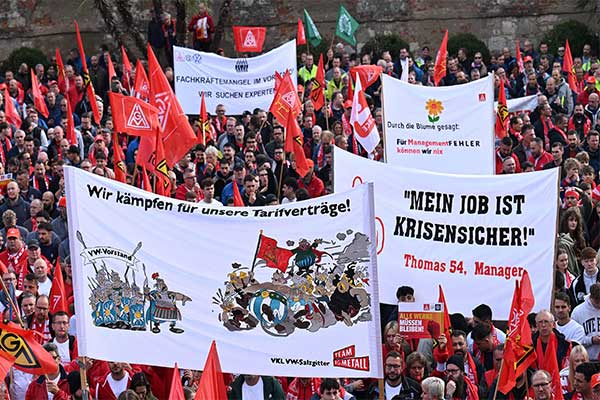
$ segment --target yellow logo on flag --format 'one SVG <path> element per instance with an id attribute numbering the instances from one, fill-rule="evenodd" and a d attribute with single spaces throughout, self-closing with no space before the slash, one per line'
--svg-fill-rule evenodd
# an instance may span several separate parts
<path id="1" fill-rule="evenodd" d="M 426 101 L 425 109 L 427 110 L 428 114 L 428 120 L 433 123 L 439 121 L 440 117 L 439 117 L 442 112 L 443 112 L 444 108 L 442 102 L 438 100 L 434 99 L 430 99 Z"/>
<path id="2" fill-rule="evenodd" d="M 0 331 L 0 349 L 8 353 L 16 358 L 15 363 L 16 364 L 24 368 L 39 368 L 40 364 L 32 350 L 23 338 L 11 332 L 4 331 Z"/>

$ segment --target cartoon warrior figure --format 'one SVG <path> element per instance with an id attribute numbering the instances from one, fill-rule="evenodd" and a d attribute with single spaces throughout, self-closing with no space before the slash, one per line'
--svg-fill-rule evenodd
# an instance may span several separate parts
<path id="1" fill-rule="evenodd" d="M 152 333 L 160 333 L 160 324 L 164 322 L 168 322 L 170 326 L 169 330 L 174 333 L 184 333 L 183 329 L 176 327 L 177 321 L 181 320 L 181 314 L 176 302 L 181 301 L 183 306 L 188 301 L 192 300 L 190 297 L 178 292 L 169 291 L 167 286 L 163 279 L 159 277 L 159 273 L 155 273 L 151 276 L 155 280 L 154 289 L 150 290 L 150 288 L 145 282 L 144 289 L 144 293 L 150 304 L 146 315 L 146 319 L 148 323 L 152 324 Z"/>
<path id="2" fill-rule="evenodd" d="M 320 263 L 323 255 L 327 255 L 331 257 L 328 253 L 317 250 L 317 246 L 322 243 L 322 239 L 315 239 L 312 245 L 305 239 L 301 239 L 297 247 L 291 250 L 295 255 L 295 264 L 298 268 L 297 273 L 302 276 L 312 273 L 311 267 L 316 264 Z"/>

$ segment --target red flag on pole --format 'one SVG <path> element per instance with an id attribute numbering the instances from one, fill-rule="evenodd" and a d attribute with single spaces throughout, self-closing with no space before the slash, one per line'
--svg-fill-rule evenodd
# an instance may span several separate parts
<path id="1" fill-rule="evenodd" d="M 134 96 L 148 103 L 150 99 L 150 84 L 144 68 L 139 58 L 136 64 L 136 72 L 134 82 Z"/>
<path id="2" fill-rule="evenodd" d="M 381 66 L 371 65 L 359 65 L 361 66 L 351 67 L 350 72 L 353 77 L 358 74 L 363 90 L 365 90 L 377 81 L 380 75 L 383 71 L 383 68 Z"/>
<path id="3" fill-rule="evenodd" d="M 267 266 L 271 268 L 275 268 L 285 273 L 288 267 L 289 259 L 295 254 L 288 249 L 278 247 L 277 240 L 274 239 L 261 234 L 260 237 L 260 245 L 257 253 L 257 257 L 265 261 Z"/>
<path id="4" fill-rule="evenodd" d="M 302 18 L 298 18 L 297 36 L 296 40 L 298 42 L 296 43 L 298 46 L 307 44 L 306 43 L 306 37 L 303 23 L 301 19 Z"/>
<path id="5" fill-rule="evenodd" d="M 113 164 L 114 166 L 115 180 L 126 184 L 126 175 L 127 177 L 126 165 L 125 165 L 123 152 L 118 140 L 118 135 L 117 131 L 113 129 L 113 135 L 112 139 L 113 147 Z"/>
<path id="6" fill-rule="evenodd" d="M 131 83 L 132 67 L 126 52 L 124 46 L 121 46 L 122 66 L 122 71 L 123 73 L 122 78 L 122 82 L 125 89 L 129 92 L 131 92 Z"/>
<path id="7" fill-rule="evenodd" d="M 356 74 L 356 86 L 353 99 L 350 121 L 354 131 L 355 137 L 358 141 L 369 154 L 373 152 L 380 141 L 380 137 L 375 120 L 372 115 L 366 100 L 361 84 L 361 78 Z"/>
<path id="8" fill-rule="evenodd" d="M 84 50 L 79 28 L 77 21 L 74 21 L 75 26 L 78 45 L 80 60 L 81 58 L 83 76 L 84 82 L 86 89 L 88 100 L 92 109 L 94 120 L 96 124 L 100 124 L 100 116 L 98 107 L 93 86 L 91 82 Z"/>
<path id="9" fill-rule="evenodd" d="M 289 71 L 286 71 L 281 82 L 278 86 L 272 103 L 269 110 L 279 122 L 280 124 L 284 125 L 287 123 L 288 115 L 291 113 L 295 119 L 301 113 L 301 107 L 300 100 L 297 93 L 297 89 L 293 83 Z"/>
<path id="10" fill-rule="evenodd" d="M 14 367 L 20 370 L 33 375 L 38 375 L 53 374 L 57 372 L 58 367 L 52 356 L 37 342 L 35 336 L 37 332 L 30 330 L 26 330 L 11 322 L 5 323 L 0 320 L 0 329 L 6 338 L 10 337 L 11 346 L 3 346 L 3 356 L 7 353 L 9 357 L 15 357 Z"/>
<path id="11" fill-rule="evenodd" d="M 233 205 L 236 207 L 241 207 L 245 206 L 243 199 L 239 190 L 237 182 L 235 180 L 232 180 L 233 198 Z"/>
<path id="12" fill-rule="evenodd" d="M 264 42 L 266 35 L 266 27 L 233 26 L 233 31 L 236 51 L 241 53 L 248 52 L 262 52 Z"/>
<path id="13" fill-rule="evenodd" d="M 60 51 L 57 47 L 55 50 L 55 54 L 57 65 L 57 72 L 58 84 L 59 90 L 63 93 L 67 93 L 69 86 L 69 81 L 66 75 L 65 68 Z"/>
<path id="14" fill-rule="evenodd" d="M 68 307 L 63 277 L 59 259 L 57 259 L 55 267 L 53 276 L 51 289 L 49 295 L 50 304 L 49 307 L 49 312 L 54 315 L 56 312 L 61 311 L 68 312 Z"/>
<path id="15" fill-rule="evenodd" d="M 197 143 L 204 145 L 206 145 L 207 139 L 207 134 L 210 138 L 210 132 L 211 126 L 210 121 L 207 114 L 204 93 L 202 90 L 201 99 L 201 104 L 199 118 L 199 126 L 200 130 L 197 139 Z"/>
<path id="16" fill-rule="evenodd" d="M 219 359 L 215 341 L 213 339 L 211 346 L 195 396 L 195 400 L 216 399 L 227 399 L 227 394 Z"/>
<path id="17" fill-rule="evenodd" d="M 148 174 L 146 169 L 144 165 L 141 165 L 142 171 L 142 184 L 143 188 L 142 189 L 148 192 L 153 193 L 152 186 L 150 182 Z"/>
<path id="18" fill-rule="evenodd" d="M 446 68 L 447 48 L 448 34 L 448 30 L 446 30 L 441 44 L 437 54 L 434 69 L 434 85 L 438 87 L 440 80 L 446 76 Z"/>
<path id="19" fill-rule="evenodd" d="M 65 131 L 65 137 L 71 145 L 77 145 L 77 138 L 75 130 L 75 127 L 71 105 L 68 93 L 64 93 L 67 100 L 67 125 Z"/>
<path id="20" fill-rule="evenodd" d="M 158 115 L 167 164 L 172 168 L 190 149 L 196 143 L 196 136 L 171 87 L 158 62 L 150 44 L 148 46 L 149 82 L 151 82 L 151 95 L 150 103 L 160 110 Z"/>
<path id="21" fill-rule="evenodd" d="M 520 42 L 518 39 L 516 42 L 516 60 L 519 70 L 520 73 L 523 73 L 525 71 L 524 66 L 524 64 L 520 48 Z"/>
<path id="22" fill-rule="evenodd" d="M 109 98 L 111 106 L 112 116 L 115 131 L 120 132 L 124 132 L 130 135 L 137 136 L 148 136 L 154 138 L 159 126 L 158 117 L 158 109 L 155 107 L 141 100 L 134 97 L 121 95 L 120 93 L 109 92 Z"/>
<path id="23" fill-rule="evenodd" d="M 508 329 L 504 351 L 504 356 L 501 374 L 498 379 L 498 390 L 506 395 L 515 386 L 517 378 L 532 364 L 536 362 L 536 356 L 531 337 L 531 333 L 527 317 L 534 305 L 534 300 L 529 277 L 525 270 L 520 283 L 516 282 L 509 316 Z M 556 353 L 552 353 L 554 358 Z"/>
<path id="24" fill-rule="evenodd" d="M 110 83 L 112 78 L 117 76 L 110 54 L 109 52 L 108 54 L 108 59 L 107 63 L 108 77 L 109 85 Z"/>
<path id="25" fill-rule="evenodd" d="M 316 76 L 312 80 L 312 88 L 310 94 L 310 98 L 316 111 L 318 111 L 324 106 L 325 102 L 325 89 L 326 85 L 325 78 L 325 74 L 323 62 L 323 56 L 324 55 L 320 54 L 317 70 Z"/>
<path id="26" fill-rule="evenodd" d="M 579 91 L 577 84 L 577 80 L 573 68 L 573 60 L 570 48 L 568 39 L 566 39 L 564 60 L 563 61 L 563 71 L 567 73 L 567 80 L 569 86 L 573 92 L 578 93 Z"/>
<path id="27" fill-rule="evenodd" d="M 177 363 L 175 363 L 172 379 L 170 387 L 170 391 L 168 399 L 171 400 L 185 400 L 183 388 L 181 381 L 181 377 L 179 371 Z"/>
<path id="28" fill-rule="evenodd" d="M 495 133 L 498 138 L 501 139 L 507 136 L 508 112 L 505 89 L 503 80 L 501 78 L 500 80 L 498 96 L 498 102 L 497 109 L 495 127 Z"/>
<path id="29" fill-rule="evenodd" d="M 4 85 L 4 98 L 5 112 L 6 120 L 13 125 L 20 129 L 22 122 L 21 118 L 14 103 L 12 98 L 9 93 L 8 89 L 8 85 Z"/>
<path id="30" fill-rule="evenodd" d="M 296 117 L 292 112 L 288 112 L 288 115 L 286 123 L 284 151 L 291 152 L 295 155 L 296 171 L 302 178 L 309 172 L 309 163 L 305 155 L 303 147 L 303 135 L 298 124 Z"/>
<path id="31" fill-rule="evenodd" d="M 169 170 L 166 159 L 162 140 L 161 139 L 160 131 L 156 129 L 156 134 L 155 138 L 156 144 L 156 154 L 154 166 L 154 173 L 156 181 L 156 194 L 166 196 L 170 196 L 171 192 L 169 187 L 171 186 L 169 176 L 168 174 Z"/>
<path id="32" fill-rule="evenodd" d="M 32 95 L 34 99 L 34 106 L 37 111 L 46 118 L 48 118 L 49 113 L 43 96 L 40 90 L 39 83 L 36 75 L 35 74 L 33 69 L 30 70 L 31 75 Z"/>
<path id="33" fill-rule="evenodd" d="M 442 286 L 440 283 L 439 288 L 438 302 L 443 304 L 444 312 L 444 332 L 443 332 L 446 337 L 448 345 L 452 343 L 451 337 L 452 329 L 451 322 L 447 305 L 445 297 Z M 454 351 L 452 346 L 446 346 L 447 351 L 449 356 L 453 355 Z M 437 338 L 433 338 L 435 343 L 436 339 Z"/>

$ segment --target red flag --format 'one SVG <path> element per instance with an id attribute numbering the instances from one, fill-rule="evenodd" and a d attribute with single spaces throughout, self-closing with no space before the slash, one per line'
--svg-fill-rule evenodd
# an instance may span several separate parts
<path id="1" fill-rule="evenodd" d="M 206 145 L 207 140 L 206 139 L 208 134 L 210 137 L 210 129 L 211 125 L 207 114 L 205 101 L 204 92 L 202 92 L 201 97 L 201 101 L 199 125 L 200 129 L 197 139 L 197 143 L 204 145 Z"/>
<path id="2" fill-rule="evenodd" d="M 363 90 L 365 90 L 374 83 L 376 82 L 383 70 L 382 66 L 370 65 L 359 65 L 361 66 L 351 67 L 350 72 L 353 77 L 357 74 L 359 76 Z"/>
<path id="3" fill-rule="evenodd" d="M 519 70 L 520 73 L 523 73 L 525 71 L 524 66 L 523 58 L 522 57 L 520 47 L 520 43 L 518 39 L 516 42 L 516 60 Z"/>
<path id="4" fill-rule="evenodd" d="M 117 76 L 110 54 L 109 52 L 108 54 L 107 68 L 108 70 L 108 79 L 110 85 L 110 83 L 112 78 Z"/>
<path id="5" fill-rule="evenodd" d="M 195 400 L 216 399 L 226 399 L 227 395 L 217 350 L 215 341 L 213 339 L 211 346 L 196 393 Z"/>
<path id="6" fill-rule="evenodd" d="M 36 110 L 42 115 L 46 118 L 48 118 L 49 113 L 43 96 L 40 90 L 39 83 L 33 69 L 31 69 L 31 75 L 32 95 L 34 99 L 34 105 Z"/>
<path id="7" fill-rule="evenodd" d="M 357 76 L 357 81 L 355 91 L 353 98 L 352 108 L 351 112 L 350 123 L 354 129 L 355 138 L 370 155 L 373 152 L 380 141 L 380 136 L 377 127 L 366 100 L 361 84 L 361 78 Z"/>
<path id="8" fill-rule="evenodd" d="M 504 351 L 503 367 L 500 375 L 498 379 L 498 390 L 506 394 L 515 386 L 517 378 L 532 364 L 536 362 L 536 356 L 531 337 L 531 333 L 527 317 L 534 305 L 534 299 L 528 274 L 525 270 L 520 283 L 516 282 L 509 316 L 508 329 Z M 553 356 L 555 359 L 555 350 Z"/>
<path id="9" fill-rule="evenodd" d="M 495 128 L 495 133 L 498 138 L 501 139 L 507 136 L 508 114 L 505 89 L 503 80 L 501 78 L 498 91 L 498 101 L 496 117 Z"/>
<path id="10" fill-rule="evenodd" d="M 159 64 L 149 43 L 148 46 L 149 82 L 151 82 L 151 95 L 150 103 L 159 109 L 158 115 L 167 163 L 171 169 L 190 149 L 196 143 L 196 136 L 172 89 Z"/>
<path id="11" fill-rule="evenodd" d="M 563 61 L 563 69 L 567 74 L 567 80 L 569 86 L 573 92 L 578 93 L 579 91 L 577 84 L 577 80 L 573 68 L 573 60 L 570 48 L 568 39 L 566 39 L 564 60 Z"/>
<path id="12" fill-rule="evenodd" d="M 237 184 L 235 180 L 232 180 L 233 196 L 233 205 L 236 207 L 241 207 L 245 206 L 243 199 L 240 192 Z"/>
<path id="13" fill-rule="evenodd" d="M 168 173 L 169 171 L 167 164 L 163 143 L 161 139 L 160 132 L 159 130 L 156 130 L 155 143 L 156 141 L 156 154 L 154 168 L 155 179 L 157 179 L 156 184 L 156 194 L 166 196 L 170 196 L 171 193 L 170 188 L 171 185 Z"/>
<path id="14" fill-rule="evenodd" d="M 58 84 L 59 90 L 63 93 L 67 93 L 69 86 L 69 81 L 66 75 L 65 68 L 60 51 L 57 47 L 55 50 L 55 54 L 57 65 L 57 70 Z"/>
<path id="15" fill-rule="evenodd" d="M 310 98 L 316 111 L 318 111 L 324 106 L 325 102 L 325 98 L 324 94 L 326 85 L 325 80 L 325 73 L 323 63 L 323 56 L 321 53 L 319 59 L 316 76 L 312 80 L 312 87 L 310 95 Z"/>
<path id="16" fill-rule="evenodd" d="M 287 123 L 288 114 L 292 114 L 295 119 L 301 113 L 301 104 L 297 93 L 297 89 L 293 83 L 289 71 L 286 71 L 281 82 L 278 86 L 274 96 L 274 98 L 269 110 L 279 122 L 279 123 L 283 125 Z"/>
<path id="17" fill-rule="evenodd" d="M 448 345 L 452 343 L 451 339 L 452 329 L 451 322 L 444 293 L 441 285 L 439 285 L 439 289 L 438 302 L 443 304 L 444 312 L 444 334 L 446 337 Z M 449 356 L 453 355 L 454 351 L 452 346 L 446 346 Z"/>
<path id="18" fill-rule="evenodd" d="M 62 272 L 59 259 L 57 259 L 55 267 L 53 276 L 51 289 L 49 295 L 49 299 L 50 303 L 49 308 L 49 312 L 54 315 L 56 312 L 61 311 L 68 312 L 68 306 L 66 297 L 66 293 L 64 284 Z"/>
<path id="19" fill-rule="evenodd" d="M 73 113 L 71 109 L 71 105 L 68 93 L 65 93 L 65 97 L 67 98 L 67 125 L 65 131 L 65 137 L 71 145 L 77 145 L 77 138 L 75 130 L 75 126 L 73 117 Z"/>
<path id="20" fill-rule="evenodd" d="M 241 53 L 248 52 L 262 52 L 263 45 L 266 34 L 266 27 L 233 26 L 233 31 L 235 43 L 236 51 Z"/>
<path id="21" fill-rule="evenodd" d="M 303 148 L 303 135 L 298 124 L 296 117 L 289 111 L 286 123 L 286 133 L 284 148 L 285 152 L 291 152 L 295 155 L 296 169 L 297 172 L 302 178 L 308 173 L 309 167 Z"/>
<path id="22" fill-rule="evenodd" d="M 115 131 L 120 132 L 125 132 L 130 135 L 137 136 L 146 136 L 155 137 L 155 133 L 158 129 L 159 125 L 158 118 L 158 109 L 155 107 L 141 100 L 134 97 L 121 95 L 113 92 L 109 92 L 109 98 L 111 106 L 112 116 Z"/>
<path id="23" fill-rule="evenodd" d="M 88 100 L 92 109 L 94 120 L 96 124 L 100 124 L 100 116 L 98 106 L 96 100 L 94 89 L 90 78 L 86 59 L 82 41 L 77 21 L 74 21 L 76 31 L 79 53 L 80 59 L 81 59 L 84 84 L 86 88 Z"/>
<path id="24" fill-rule="evenodd" d="M 181 377 L 179 371 L 177 363 L 175 363 L 174 369 L 171 382 L 169 395 L 168 400 L 185 400 L 183 388 L 181 381 Z"/>
<path id="25" fill-rule="evenodd" d="M 122 82 L 125 89 L 129 92 L 131 92 L 131 83 L 132 67 L 126 52 L 124 46 L 121 46 L 122 66 L 122 71 L 123 73 L 122 78 Z"/>
<path id="26" fill-rule="evenodd" d="M 58 367 L 52 356 L 36 341 L 34 331 L 24 329 L 11 322 L 5 323 L 0 320 L 0 330 L 2 338 L 10 341 L 10 346 L 2 346 L 2 356 L 6 354 L 15 358 L 14 367 L 29 374 L 36 375 L 54 374 L 58 371 Z"/>
<path id="27" fill-rule="evenodd" d="M 134 96 L 148 103 L 150 99 L 150 86 L 149 81 L 144 68 L 139 58 L 136 64 L 136 71 L 134 83 Z"/>
<path id="28" fill-rule="evenodd" d="M 552 333 L 548 342 L 543 358 L 543 364 L 538 366 L 538 368 L 548 371 L 551 375 L 552 388 L 551 388 L 553 395 L 553 400 L 563 400 L 562 388 L 560 378 L 560 369 L 558 365 L 557 356 L 557 341 L 556 336 Z"/>
<path id="29" fill-rule="evenodd" d="M 296 39 L 297 43 L 296 43 L 298 46 L 307 44 L 306 43 L 306 39 L 304 27 L 303 23 L 301 19 L 302 18 L 298 18 L 297 37 Z"/>
<path id="30" fill-rule="evenodd" d="M 257 253 L 257 257 L 265 261 L 268 267 L 278 269 L 282 272 L 286 272 L 288 266 L 289 260 L 293 255 L 292 251 L 277 246 L 277 240 L 271 238 L 261 234 L 260 237 L 260 245 Z"/>
<path id="31" fill-rule="evenodd" d="M 275 81 L 275 85 L 274 88 L 275 92 L 278 90 L 279 86 L 283 80 L 283 76 L 277 71 L 275 71 L 274 77 Z"/>
<path id="32" fill-rule="evenodd" d="M 439 49 L 437 53 L 434 69 L 434 83 L 437 87 L 442 78 L 446 76 L 446 65 L 447 49 L 448 33 L 448 29 L 446 31 Z"/>
<path id="33" fill-rule="evenodd" d="M 18 130 L 21 127 L 22 121 L 20 116 L 14 103 L 12 98 L 9 93 L 8 89 L 8 85 L 4 85 L 4 98 L 5 112 L 6 120 L 13 125 L 17 127 Z"/>
<path id="34" fill-rule="evenodd" d="M 142 170 L 142 189 L 151 193 L 153 193 L 152 186 L 149 179 L 147 171 L 144 165 L 141 166 Z"/>
<path id="35" fill-rule="evenodd" d="M 0 355 L 0 376 L 6 377 L 10 371 L 11 367 L 14 365 L 16 358 L 10 354 L 3 352 Z"/>
<path id="36" fill-rule="evenodd" d="M 124 162 L 124 156 L 120 145 L 118 139 L 118 134 L 116 130 L 113 130 L 113 136 L 112 140 L 113 146 L 113 164 L 114 166 L 115 180 L 126 184 L 126 174 L 127 176 L 126 166 Z"/>

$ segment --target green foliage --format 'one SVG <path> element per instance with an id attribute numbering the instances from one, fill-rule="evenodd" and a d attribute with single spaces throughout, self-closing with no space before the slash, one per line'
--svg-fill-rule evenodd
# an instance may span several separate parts
<path id="1" fill-rule="evenodd" d="M 473 59 L 474 53 L 481 52 L 484 63 L 488 64 L 490 60 L 490 52 L 485 43 L 480 40 L 474 35 L 470 33 L 461 33 L 455 35 L 449 36 L 447 47 L 448 54 L 451 56 L 456 56 L 460 48 L 465 48 L 467 51 L 467 59 Z"/>
<path id="2" fill-rule="evenodd" d="M 396 60 L 399 56 L 400 49 L 405 48 L 410 49 L 408 43 L 402 39 L 398 34 L 377 34 L 376 36 L 368 40 L 363 46 L 361 50 L 361 54 L 371 54 L 374 60 L 378 59 L 384 51 L 389 51 L 393 60 Z"/>
<path id="3" fill-rule="evenodd" d="M 581 22 L 571 20 L 566 22 L 558 24 L 543 37 L 543 40 L 548 44 L 550 53 L 555 54 L 559 46 L 564 46 L 567 38 L 569 39 L 569 45 L 573 56 L 577 56 L 581 55 L 584 44 L 590 44 L 593 50 L 598 48 L 598 40 L 590 31 L 588 26 Z"/>
<path id="4" fill-rule="evenodd" d="M 41 50 L 32 48 L 25 47 L 21 47 L 13 51 L 9 56 L 2 64 L 0 68 L 1 71 L 11 70 L 16 73 L 19 67 L 22 63 L 26 63 L 29 68 L 34 68 L 36 64 L 42 64 L 46 66 L 49 64 L 48 60 L 46 56 Z"/>

